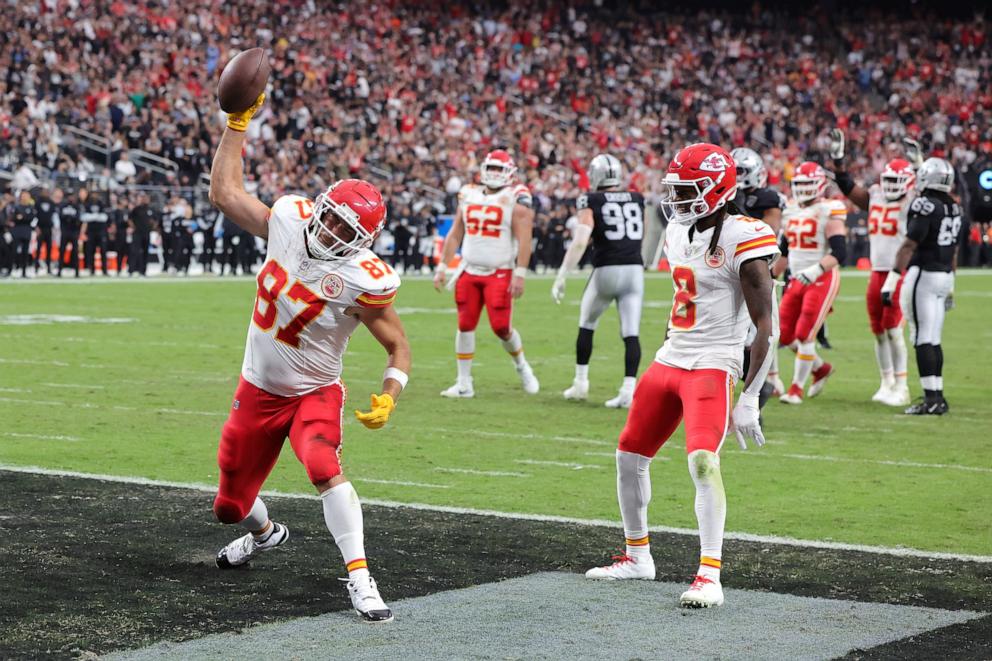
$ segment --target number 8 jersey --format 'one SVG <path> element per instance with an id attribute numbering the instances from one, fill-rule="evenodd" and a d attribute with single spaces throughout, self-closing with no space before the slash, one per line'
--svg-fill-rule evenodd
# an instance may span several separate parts
<path id="1" fill-rule="evenodd" d="M 742 292 L 739 273 L 741 265 L 754 258 L 773 258 L 779 254 L 776 237 L 769 226 L 758 220 L 736 215 L 728 215 L 724 220 L 716 249 L 711 255 L 708 250 L 714 229 L 698 232 L 694 226 L 672 223 L 668 224 L 664 249 L 671 265 L 675 292 L 666 341 L 656 355 L 656 361 L 670 366 L 688 370 L 703 369 L 718 369 L 726 371 L 737 377 L 741 375 L 743 350 L 750 323 L 750 318 Z"/>
<path id="2" fill-rule="evenodd" d="M 580 210 L 588 208 L 593 212 L 594 226 L 592 236 L 594 249 L 593 266 L 598 267 L 613 265 L 642 264 L 641 246 L 644 224 L 644 200 L 642 194 L 634 192 L 606 191 L 589 193 L 580 196 L 576 201 L 576 208 Z"/>
<path id="3" fill-rule="evenodd" d="M 350 338 L 359 321 L 355 315 L 346 314 L 346 309 L 358 307 L 387 307 L 394 299 L 401 282 L 396 273 L 370 250 L 364 250 L 348 260 L 332 261 L 311 258 L 306 249 L 304 231 L 312 215 L 312 201 L 303 197 L 290 195 L 279 198 L 272 207 L 269 218 L 266 261 L 257 276 L 257 297 L 249 326 L 242 371 L 243 379 L 272 394 L 282 396 L 299 396 L 338 381 L 342 372 L 342 359 Z"/>
<path id="4" fill-rule="evenodd" d="M 512 215 L 516 204 L 533 207 L 532 194 L 524 184 L 513 184 L 492 192 L 484 186 L 476 184 L 467 184 L 459 190 L 458 201 L 465 229 L 461 250 L 468 274 L 481 276 L 490 275 L 500 269 L 512 269 L 515 264 L 517 246 L 512 230 Z"/>

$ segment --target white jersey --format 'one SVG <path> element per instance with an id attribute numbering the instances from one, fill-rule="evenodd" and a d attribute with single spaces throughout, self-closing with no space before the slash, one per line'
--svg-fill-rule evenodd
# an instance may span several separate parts
<path id="1" fill-rule="evenodd" d="M 670 223 L 666 231 L 665 252 L 671 265 L 675 292 L 667 339 L 656 355 L 657 362 L 684 369 L 722 369 L 737 377 L 741 375 L 743 351 L 750 321 L 740 282 L 739 270 L 742 264 L 754 258 L 773 258 L 779 254 L 777 240 L 771 228 L 763 222 L 743 216 L 729 215 L 724 220 L 715 254 L 707 254 L 714 230 L 694 231 L 694 226 Z"/>
<path id="2" fill-rule="evenodd" d="M 869 188 L 869 202 L 868 219 L 871 267 L 873 271 L 891 271 L 895 266 L 896 253 L 904 241 L 907 227 L 908 209 L 915 196 L 909 192 L 899 200 L 889 201 L 884 195 L 880 185 L 876 184 Z"/>
<path id="3" fill-rule="evenodd" d="M 782 227 L 788 241 L 788 261 L 790 270 L 794 274 L 819 262 L 829 251 L 829 244 L 825 233 L 828 222 L 832 220 L 846 221 L 847 211 L 843 201 L 823 199 L 806 206 L 791 204 L 783 211 Z"/>
<path id="4" fill-rule="evenodd" d="M 529 207 L 533 205 L 531 193 L 524 184 L 512 184 L 491 193 L 483 185 L 469 184 L 462 187 L 458 196 L 458 204 L 465 227 L 465 232 L 461 249 L 467 272 L 474 275 L 489 275 L 500 269 L 512 269 L 515 265 L 517 245 L 512 229 L 512 216 L 515 205 L 519 203 Z"/>
<path id="5" fill-rule="evenodd" d="M 365 250 L 348 260 L 336 261 L 314 259 L 307 253 L 304 236 L 306 225 L 312 214 L 312 201 L 304 197 L 289 195 L 279 198 L 272 207 L 268 223 L 268 239 L 266 261 L 257 276 L 257 297 L 249 326 L 242 371 L 245 380 L 267 392 L 281 396 L 298 396 L 338 381 L 342 372 L 342 359 L 351 335 L 359 323 L 357 317 L 344 313 L 349 307 L 384 307 L 391 304 L 400 285 L 400 277 L 371 251 Z"/>

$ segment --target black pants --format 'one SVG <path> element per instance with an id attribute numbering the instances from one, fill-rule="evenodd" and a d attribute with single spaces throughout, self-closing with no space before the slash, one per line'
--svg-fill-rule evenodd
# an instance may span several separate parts
<path id="1" fill-rule="evenodd" d="M 77 277 L 79 276 L 78 234 L 74 233 L 63 233 L 60 244 L 58 272 L 60 276 L 67 258 L 71 252 L 71 265 L 74 270 Z"/>
<path id="2" fill-rule="evenodd" d="M 118 230 L 118 235 L 115 239 L 113 247 L 117 255 L 117 274 L 121 275 L 125 268 L 125 264 L 130 269 L 130 246 L 127 241 L 126 231 L 122 230 Z"/>
<path id="3" fill-rule="evenodd" d="M 51 274 L 53 261 L 54 246 L 52 227 L 39 229 L 38 245 L 35 263 L 36 269 L 40 269 L 42 261 L 41 257 L 43 246 L 44 248 L 47 271 Z"/>
<path id="4" fill-rule="evenodd" d="M 95 273 L 95 255 L 98 248 L 100 250 L 101 258 L 101 271 L 105 276 L 107 273 L 107 238 L 105 228 L 91 224 L 87 230 L 87 240 L 84 247 L 85 266 L 91 273 Z"/>
<path id="5" fill-rule="evenodd" d="M 13 237 L 13 250 L 15 257 L 14 269 L 20 268 L 22 272 L 22 277 L 26 277 L 26 270 L 28 265 L 32 260 L 30 252 L 30 242 L 32 233 L 32 229 L 28 226 L 20 226 L 12 228 L 11 233 Z"/>
<path id="6" fill-rule="evenodd" d="M 130 248 L 130 254 L 128 262 L 129 272 L 144 275 L 146 274 L 149 251 L 149 234 L 135 231 L 132 236 L 132 242 Z"/>

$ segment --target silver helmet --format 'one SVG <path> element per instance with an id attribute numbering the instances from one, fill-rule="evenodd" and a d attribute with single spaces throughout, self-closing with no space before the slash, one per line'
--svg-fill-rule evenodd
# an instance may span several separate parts
<path id="1" fill-rule="evenodd" d="M 933 190 L 950 193 L 954 183 L 954 170 L 950 163 L 943 159 L 935 157 L 927 158 L 916 172 L 916 191 Z"/>
<path id="2" fill-rule="evenodd" d="M 748 148 L 737 148 L 731 151 L 731 156 L 736 164 L 737 183 L 742 190 L 751 190 L 764 187 L 767 183 L 768 175 L 763 159 L 757 152 Z"/>
<path id="3" fill-rule="evenodd" d="M 591 160 L 588 170 L 588 176 L 590 184 L 590 189 L 594 191 L 610 187 L 621 185 L 622 169 L 620 161 L 614 156 L 607 154 L 599 154 Z"/>

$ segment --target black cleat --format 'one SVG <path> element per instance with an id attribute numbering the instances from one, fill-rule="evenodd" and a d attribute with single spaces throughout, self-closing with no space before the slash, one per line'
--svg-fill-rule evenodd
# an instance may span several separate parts
<path id="1" fill-rule="evenodd" d="M 941 398 L 940 400 L 929 402 L 921 399 L 906 409 L 904 414 L 913 415 L 943 415 L 949 412 L 949 406 L 945 399 Z"/>

